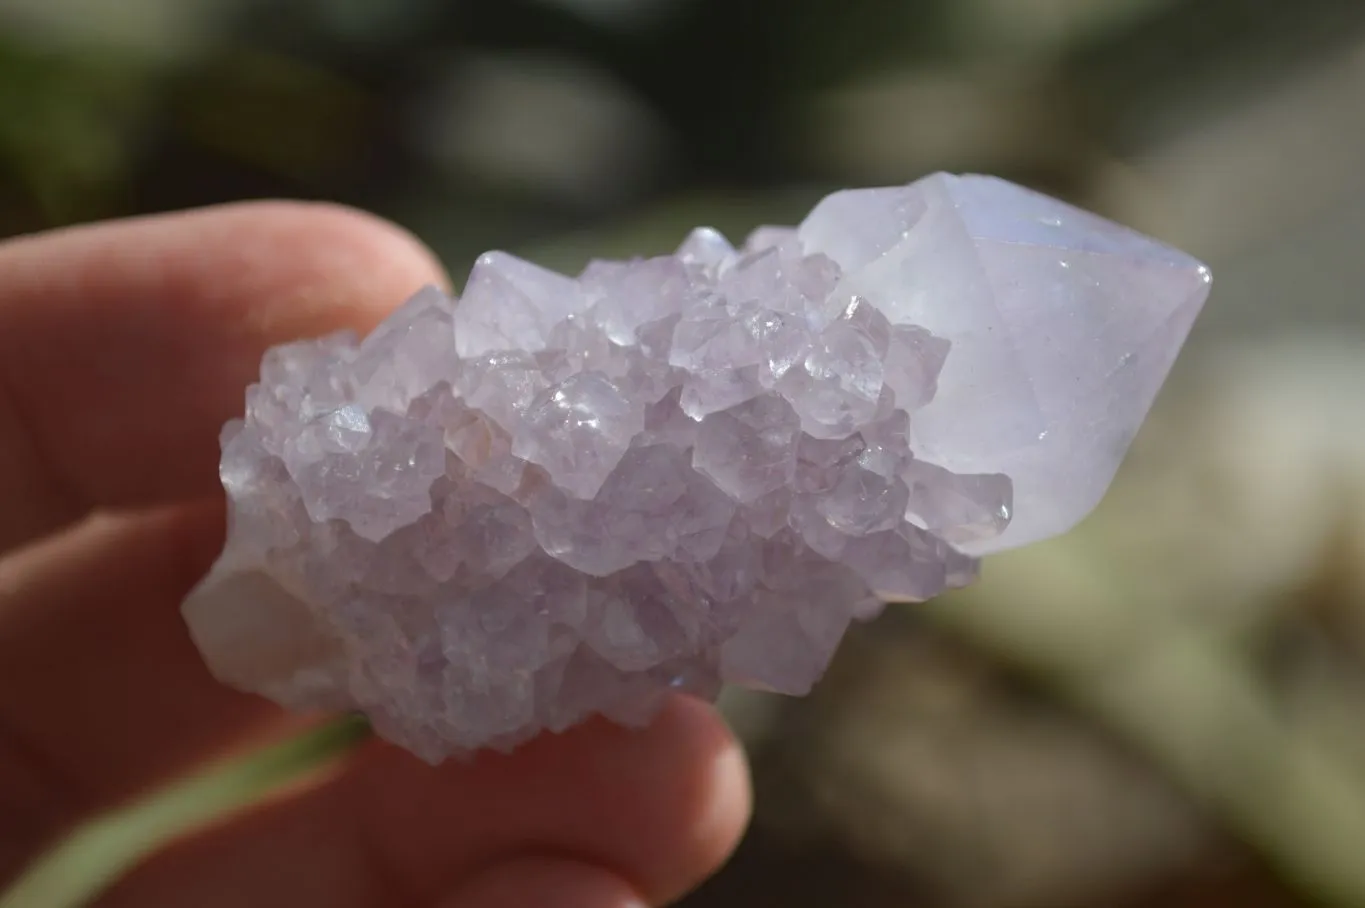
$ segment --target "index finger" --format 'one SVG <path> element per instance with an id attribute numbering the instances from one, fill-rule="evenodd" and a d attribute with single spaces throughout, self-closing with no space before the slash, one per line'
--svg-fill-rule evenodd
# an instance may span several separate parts
<path id="1" fill-rule="evenodd" d="M 271 344 L 346 327 L 367 329 L 423 284 L 444 281 L 436 259 L 408 233 L 375 217 L 330 205 L 262 201 L 78 228 L 0 243 L 0 502 L 0 552 L 62 527 L 92 509 L 151 505 L 208 494 L 215 491 L 218 429 L 241 409 L 243 388 L 256 377 L 262 352 Z"/>

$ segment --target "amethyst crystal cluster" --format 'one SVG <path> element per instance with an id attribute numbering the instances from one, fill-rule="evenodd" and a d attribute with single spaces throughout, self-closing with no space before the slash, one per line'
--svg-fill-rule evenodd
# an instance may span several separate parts
<path id="1" fill-rule="evenodd" d="M 224 428 L 221 474 L 232 508 L 226 551 L 183 608 L 195 639 L 220 679 L 297 709 L 361 709 L 382 734 L 432 761 L 484 747 L 505 748 L 599 712 L 624 723 L 643 723 L 671 689 L 712 697 L 726 681 L 801 695 L 819 678 L 850 622 L 875 615 L 885 600 L 921 600 L 972 580 L 979 555 L 1065 531 L 1101 497 L 1208 293 L 1208 271 L 1186 255 L 1058 202 L 991 177 L 935 175 L 905 187 L 839 192 L 823 200 L 797 229 L 761 228 L 737 251 L 716 231 L 696 229 L 673 256 L 593 264 L 573 279 L 499 252 L 479 258 L 459 299 L 423 289 L 366 338 L 339 335 L 271 350 L 247 396 L 246 416 Z"/>

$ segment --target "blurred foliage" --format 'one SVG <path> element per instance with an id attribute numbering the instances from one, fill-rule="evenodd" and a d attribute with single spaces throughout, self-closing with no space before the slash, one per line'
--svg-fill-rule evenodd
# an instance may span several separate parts
<path id="1" fill-rule="evenodd" d="M 93 216 L 180 207 L 247 195 L 283 194 L 331 197 L 370 207 L 459 236 L 463 225 L 479 224 L 485 244 L 512 244 L 620 215 L 697 188 L 750 190 L 856 178 L 857 154 L 842 163 L 819 122 L 817 101 L 833 90 L 923 69 L 1003 68 L 1006 79 L 1028 87 L 1005 107 L 1060 104 L 1071 110 L 1056 127 L 1072 141 L 1105 143 L 1115 112 L 1135 109 L 1130 95 L 1160 91 L 1149 106 L 1190 89 L 1162 77 L 1212 66 L 1233 35 L 1257 25 L 1282 39 L 1286 28 L 1331 18 L 1302 12 L 1308 6 L 1346 8 L 1328 0 L 1306 0 L 1293 11 L 1274 3 L 1248 16 L 1245 4 L 1222 0 L 1197 5 L 1147 0 L 997 2 L 827 0 L 671 0 L 652 16 L 586 16 L 587 0 L 438 3 L 431 0 L 283 4 L 248 0 L 181 3 L 171 17 L 169 0 L 139 0 L 143 18 L 160 24 L 161 49 L 136 42 L 99 47 L 97 25 L 71 16 L 75 45 L 62 41 L 62 4 L 51 4 L 41 29 L 32 24 L 34 6 L 23 4 L 0 56 L 0 84 L 8 89 L 0 143 L 7 160 L 4 190 L 28 216 L 10 229 L 40 227 Z M 607 85 L 645 113 L 662 139 L 646 151 L 656 159 L 631 191 L 564 200 L 533 181 L 514 188 L 472 168 L 435 167 L 442 150 L 430 146 L 441 121 L 461 114 L 458 89 L 479 60 L 573 60 L 603 75 L 586 93 Z M 1017 169 L 1009 135 L 955 144 L 920 125 L 902 170 L 952 165 L 965 155 L 997 169 Z M 1049 161 L 1020 162 L 1049 183 L 1077 185 L 1074 155 L 1057 148 Z M 898 103 L 894 94 L 864 116 L 872 130 L 891 127 Z M 1083 110 L 1097 114 L 1087 131 L 1065 125 Z M 572 151 L 574 123 L 548 140 Z M 497 129 L 493 119 L 465 124 L 466 134 Z M 812 132 L 826 159 L 808 154 Z M 933 159 L 914 160 L 917 144 Z M 195 11 L 213 26 L 196 26 Z"/>
<path id="2" fill-rule="evenodd" d="M 133 177 L 139 128 L 151 109 L 152 75 L 137 62 L 113 53 L 96 53 L 77 58 L 48 54 L 0 37 L 0 161 L 5 179 L 0 185 L 0 196 L 5 212 L 0 228 L 12 233 L 35 226 L 97 217 L 127 207 L 126 199 L 118 198 Z"/>
<path id="3" fill-rule="evenodd" d="M 989 170 L 1089 204 L 1214 257 L 1218 282 L 1254 289 L 1266 261 L 1283 261 L 1298 296 L 1268 304 L 1302 322 L 1334 285 L 1357 244 L 1343 243 L 1330 261 L 1317 238 L 1342 229 L 1322 212 L 1361 203 L 1356 128 L 1365 104 L 1365 4 L 1354 0 L 365 0 L 0 0 L 0 236 L 88 220 L 263 196 L 326 198 L 366 207 L 408 224 L 435 247 L 456 275 L 483 248 L 512 247 L 569 270 L 593 256 L 666 251 L 696 222 L 741 235 L 760 222 L 790 222 L 829 186 L 910 179 L 933 168 Z M 825 684 L 803 702 L 729 691 L 724 706 L 753 749 L 759 794 L 757 825 L 732 865 L 688 905 L 1043 906 L 1365 904 L 1365 868 L 1354 852 L 1365 834 L 1365 457 L 1359 430 L 1365 347 L 1271 338 L 1227 358 L 1202 356 L 1204 328 L 1101 512 L 1070 537 L 990 562 L 982 585 L 938 602 L 897 611 L 851 637 Z M 162 841 L 345 747 L 345 726 L 332 738 L 261 756 L 91 826 L 35 870 L 47 905 L 83 898 Z M 1216 287 L 1219 332 L 1250 322 Z M 1355 302 L 1331 324 L 1362 323 Z"/>

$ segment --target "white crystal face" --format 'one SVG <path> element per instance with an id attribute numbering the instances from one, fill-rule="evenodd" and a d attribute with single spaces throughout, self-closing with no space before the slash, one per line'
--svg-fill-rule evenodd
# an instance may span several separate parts
<path id="1" fill-rule="evenodd" d="M 241 418 L 224 428 L 221 472 L 232 515 L 225 553 L 183 607 L 194 638 L 220 679 L 297 709 L 361 709 L 385 736 L 432 761 L 486 747 L 505 748 L 597 713 L 631 724 L 645 721 L 672 690 L 712 697 L 726 681 L 801 695 L 819 679 L 850 622 L 875 616 L 883 599 L 923 600 L 974 578 L 977 555 L 1064 531 L 1101 497 L 1208 292 L 1208 271 L 1185 255 L 1077 210 L 994 178 L 935 175 L 905 187 L 835 193 L 797 228 L 761 228 L 737 251 L 715 230 L 695 230 L 672 257 L 594 264 L 572 279 L 498 252 L 480 257 L 458 302 L 431 288 L 416 294 L 363 342 L 345 334 L 270 351 Z"/>
<path id="2" fill-rule="evenodd" d="M 918 326 L 951 345 L 933 399 L 912 420 L 912 446 L 920 458 L 958 473 L 1003 473 L 1014 483 L 1014 517 L 999 535 L 962 545 L 980 555 L 1033 542 L 1068 530 L 1097 505 L 1147 413 L 1210 290 L 1210 271 L 1186 254 L 1066 204 L 993 177 L 937 174 L 902 188 L 843 191 L 825 198 L 798 230 L 805 252 L 826 254 L 843 268 L 839 295 L 860 294 L 875 302 L 893 324 Z"/>

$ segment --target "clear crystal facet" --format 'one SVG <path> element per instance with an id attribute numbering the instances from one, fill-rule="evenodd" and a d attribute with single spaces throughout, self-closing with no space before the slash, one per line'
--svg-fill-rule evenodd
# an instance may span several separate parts
<path id="1" fill-rule="evenodd" d="M 573 279 L 499 252 L 479 257 L 458 302 L 431 288 L 418 293 L 364 340 L 345 334 L 271 350 L 247 396 L 246 416 L 224 428 L 221 476 L 230 501 L 231 525 L 224 555 L 183 606 L 194 637 L 219 678 L 295 709 L 363 709 L 383 734 L 431 760 L 484 747 L 511 747 L 545 729 L 562 730 L 593 713 L 643 723 L 671 690 L 712 697 L 725 680 L 800 695 L 818 680 L 849 623 L 876 615 L 880 598 L 924 599 L 974 578 L 978 555 L 1065 531 L 1101 497 L 1208 293 L 1208 271 L 1188 256 L 1101 219 L 995 178 L 937 174 L 904 187 L 834 193 L 797 228 L 761 227 L 737 250 L 714 229 L 696 229 L 672 257 L 592 264 Z"/>
<path id="2" fill-rule="evenodd" d="M 1067 530 L 1099 502 L 1210 291 L 1209 270 L 1184 253 L 1079 209 L 994 177 L 936 174 L 902 188 L 841 191 L 828 197 L 813 210 L 798 231 L 806 252 L 827 254 L 843 268 L 841 291 L 874 300 L 893 324 L 917 326 L 950 345 L 930 401 L 913 419 L 912 437 L 917 456 L 958 473 L 1004 473 L 1014 482 L 1014 518 L 1002 534 L 969 546 L 978 555 L 1035 541 Z"/>

